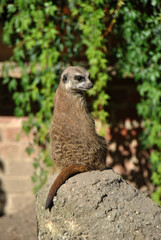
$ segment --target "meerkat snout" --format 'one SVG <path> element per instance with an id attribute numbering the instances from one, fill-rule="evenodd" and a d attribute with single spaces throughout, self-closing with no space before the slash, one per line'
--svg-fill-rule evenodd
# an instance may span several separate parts
<path id="1" fill-rule="evenodd" d="M 82 76 L 78 76 L 81 77 L 79 78 L 83 80 L 79 80 L 76 84 L 76 89 L 84 91 L 88 90 L 92 88 L 93 88 L 93 84 L 92 83 L 87 77 L 87 79 Z"/>
<path id="2" fill-rule="evenodd" d="M 88 86 L 88 90 L 89 89 L 93 88 L 93 83 L 91 81 Z"/>

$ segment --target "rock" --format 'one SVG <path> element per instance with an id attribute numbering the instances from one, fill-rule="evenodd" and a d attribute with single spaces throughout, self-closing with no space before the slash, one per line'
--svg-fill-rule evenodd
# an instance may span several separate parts
<path id="1" fill-rule="evenodd" d="M 161 208 L 149 198 L 125 181 L 118 175 L 111 170 L 106 170 L 104 171 L 95 171 L 79 174 L 67 180 L 59 189 L 54 199 L 54 206 L 50 211 L 45 209 L 45 202 L 48 191 L 57 174 L 52 177 L 48 181 L 37 194 L 36 207 L 38 227 L 38 240 L 56 240 L 61 239 L 66 240 L 73 239 L 108 240 L 119 240 L 123 239 L 134 240 L 144 240 L 161 239 Z"/>

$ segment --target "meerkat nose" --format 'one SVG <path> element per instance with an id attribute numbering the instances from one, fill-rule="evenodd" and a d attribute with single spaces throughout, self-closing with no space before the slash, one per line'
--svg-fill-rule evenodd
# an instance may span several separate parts
<path id="1" fill-rule="evenodd" d="M 89 89 L 93 88 L 93 84 L 91 83 L 89 83 Z"/>

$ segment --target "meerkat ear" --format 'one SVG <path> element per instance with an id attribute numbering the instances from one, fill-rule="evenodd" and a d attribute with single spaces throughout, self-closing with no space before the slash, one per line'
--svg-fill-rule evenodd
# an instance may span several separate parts
<path id="1" fill-rule="evenodd" d="M 68 74 L 64 74 L 63 77 L 63 81 L 65 84 L 68 80 Z"/>

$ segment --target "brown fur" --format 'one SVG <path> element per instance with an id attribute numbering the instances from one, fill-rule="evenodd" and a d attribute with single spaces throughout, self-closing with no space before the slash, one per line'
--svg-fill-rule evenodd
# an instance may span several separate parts
<path id="1" fill-rule="evenodd" d="M 61 77 L 60 83 L 55 95 L 54 104 L 54 114 L 50 132 L 51 143 L 50 150 L 52 159 L 55 163 L 56 167 L 61 171 L 51 187 L 46 202 L 46 209 L 52 207 L 52 200 L 58 188 L 64 183 L 66 179 L 73 175 L 77 173 L 89 171 L 94 170 L 101 170 L 105 169 L 106 162 L 107 148 L 107 144 L 105 139 L 97 134 L 95 129 L 95 125 L 94 121 L 89 113 L 84 95 L 84 91 L 91 88 L 91 83 L 89 79 L 89 74 L 84 68 L 78 67 L 68 67 L 63 73 Z M 85 89 L 82 91 L 79 86 L 80 84 L 75 81 L 74 77 L 76 73 L 78 73 L 84 76 L 86 81 L 83 86 Z M 68 80 L 64 84 L 63 77 L 65 74 L 68 76 Z M 72 88 L 72 85 L 77 87 Z"/>

